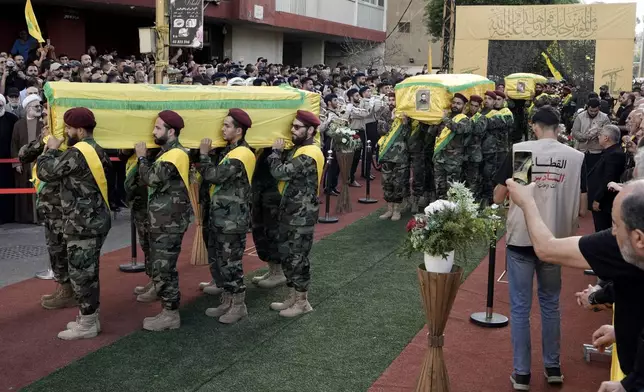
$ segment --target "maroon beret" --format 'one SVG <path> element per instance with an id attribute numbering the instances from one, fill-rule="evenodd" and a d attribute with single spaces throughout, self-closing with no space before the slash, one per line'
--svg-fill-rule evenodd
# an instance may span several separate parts
<path id="1" fill-rule="evenodd" d="M 506 98 L 505 94 L 502 92 L 497 90 L 494 92 L 498 99 L 498 97 L 500 97 L 504 99 Z"/>
<path id="2" fill-rule="evenodd" d="M 485 92 L 485 95 L 490 97 L 494 99 L 496 99 L 497 96 L 496 95 L 494 91 L 491 91 L 489 90 Z"/>
<path id="3" fill-rule="evenodd" d="M 454 96 L 454 98 L 462 99 L 463 103 L 467 103 L 468 101 L 468 100 L 463 94 L 459 93 L 455 93 Z"/>
<path id="4" fill-rule="evenodd" d="M 571 88 L 567 86 L 564 86 L 562 89 L 562 91 L 566 91 L 570 93 L 572 92 Z"/>
<path id="5" fill-rule="evenodd" d="M 483 102 L 483 98 L 478 95 L 471 95 L 470 98 L 470 102 L 478 102 L 479 104 Z"/>
<path id="6" fill-rule="evenodd" d="M 248 114 L 243 110 L 241 109 L 234 108 L 229 110 L 228 115 L 228 116 L 232 117 L 235 121 L 243 127 L 247 128 L 251 128 L 252 124 L 252 121 Z"/>
<path id="7" fill-rule="evenodd" d="M 174 130 L 179 131 L 184 128 L 184 123 L 183 119 L 180 115 L 173 111 L 169 110 L 164 110 L 158 114 L 158 117 L 166 124 Z"/>
<path id="8" fill-rule="evenodd" d="M 64 123 L 73 128 L 94 129 L 96 125 L 95 118 L 93 112 L 86 108 L 82 107 L 78 107 L 67 110 L 64 115 Z"/>
<path id="9" fill-rule="evenodd" d="M 320 125 L 320 121 L 318 117 L 314 113 L 307 111 L 302 110 L 298 110 L 296 115 L 296 119 L 303 123 L 304 125 L 309 126 L 317 127 Z"/>

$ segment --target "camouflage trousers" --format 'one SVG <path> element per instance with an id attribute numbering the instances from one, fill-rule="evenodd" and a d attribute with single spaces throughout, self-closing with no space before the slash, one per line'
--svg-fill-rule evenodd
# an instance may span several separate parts
<path id="1" fill-rule="evenodd" d="M 413 196 L 418 197 L 423 197 L 426 190 L 425 157 L 425 153 L 422 149 L 418 151 L 414 151 L 410 152 L 410 168 L 413 173 L 412 181 L 411 186 Z"/>
<path id="2" fill-rule="evenodd" d="M 150 229 L 149 219 L 149 215 L 147 209 L 144 210 L 140 209 L 134 209 L 130 210 L 133 215 L 135 226 L 137 231 L 138 241 L 144 254 L 144 258 L 145 272 L 148 277 L 152 277 L 152 266 L 150 262 L 149 227 Z"/>
<path id="3" fill-rule="evenodd" d="M 202 216 L 202 234 L 204 241 L 205 245 L 208 246 L 210 233 L 209 224 L 210 219 L 209 216 L 210 202 L 209 199 L 207 205 L 203 203 L 199 203 L 201 204 Z"/>
<path id="4" fill-rule="evenodd" d="M 246 245 L 246 233 L 232 234 L 224 233 L 212 228 L 207 249 L 209 265 L 211 274 L 217 286 L 231 293 L 240 293 L 245 291 L 246 287 L 243 280 L 244 276 L 243 272 L 242 261 Z"/>
<path id="5" fill-rule="evenodd" d="M 174 310 L 178 308 L 180 303 L 180 296 L 177 263 L 181 248 L 182 240 L 185 233 L 149 233 L 150 249 L 150 260 L 152 267 L 152 279 L 161 299 L 163 308 L 170 310 Z"/>
<path id="6" fill-rule="evenodd" d="M 483 160 L 481 168 L 481 192 L 480 197 L 482 201 L 486 201 L 489 203 L 491 203 L 493 196 L 493 188 L 494 186 L 493 181 L 497 166 L 497 153 L 484 153 L 483 156 Z"/>
<path id="7" fill-rule="evenodd" d="M 49 256 L 51 268 L 53 272 L 55 281 L 60 284 L 64 284 L 69 282 L 69 272 L 66 241 L 62 232 L 62 227 L 56 227 L 61 225 L 63 220 L 56 222 L 46 219 L 45 222 L 45 238 Z"/>
<path id="8" fill-rule="evenodd" d="M 463 171 L 463 180 L 466 185 L 472 192 L 476 199 L 480 199 L 481 189 L 481 162 L 474 162 L 467 160 L 469 161 L 464 162 Z"/>
<path id="9" fill-rule="evenodd" d="M 280 264 L 277 242 L 279 231 L 278 216 L 279 218 L 279 207 L 281 196 L 278 192 L 272 193 L 254 192 L 252 206 L 252 235 L 258 257 L 264 262 L 276 264 Z"/>
<path id="10" fill-rule="evenodd" d="M 436 138 L 432 138 L 431 144 L 426 144 L 425 149 L 425 164 L 424 168 L 425 172 L 425 180 L 424 187 L 427 197 L 434 193 L 436 189 L 434 168 L 433 157 L 433 142 Z"/>
<path id="11" fill-rule="evenodd" d="M 294 226 L 281 224 L 279 227 L 279 236 L 278 245 L 280 257 L 284 274 L 287 279 L 287 287 L 293 287 L 299 292 L 304 292 L 308 291 L 310 284 L 310 267 L 309 254 L 312 247 L 314 234 L 314 226 Z"/>
<path id="12" fill-rule="evenodd" d="M 409 165 L 405 163 L 382 162 L 381 169 L 383 193 L 385 201 L 389 203 L 402 203 L 403 199 L 409 192 L 409 179 L 408 175 L 409 171 Z"/>
<path id="13" fill-rule="evenodd" d="M 436 190 L 436 197 L 439 199 L 445 199 L 447 195 L 447 191 L 449 190 L 449 183 L 461 180 L 460 179 L 463 168 L 463 162 L 459 160 L 458 161 L 442 162 L 438 162 L 434 164 L 434 170 Z"/>
<path id="14" fill-rule="evenodd" d="M 68 236 L 66 237 L 69 273 L 69 277 L 74 291 L 75 297 L 79 304 L 79 310 L 82 315 L 89 315 L 94 314 L 100 305 L 99 259 L 102 246 L 106 236 L 97 237 L 83 238 Z"/>

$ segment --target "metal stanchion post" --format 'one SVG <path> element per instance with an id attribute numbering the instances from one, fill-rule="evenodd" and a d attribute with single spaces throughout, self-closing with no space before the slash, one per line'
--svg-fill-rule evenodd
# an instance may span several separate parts
<path id="1" fill-rule="evenodd" d="M 362 158 L 365 160 L 366 188 L 366 194 L 364 198 L 361 198 L 357 201 L 362 204 L 373 204 L 378 202 L 378 200 L 371 198 L 370 193 L 371 172 L 371 168 L 372 162 L 366 162 L 367 157 L 370 156 L 371 150 L 372 150 L 371 141 L 367 139 L 367 144 L 365 150 L 365 156 Z"/>
<path id="2" fill-rule="evenodd" d="M 507 326 L 509 321 L 507 317 L 493 312 L 494 291 L 495 277 L 496 247 L 496 242 L 489 248 L 489 260 L 488 279 L 487 298 L 486 311 L 474 313 L 470 316 L 470 321 L 478 326 L 490 328 L 499 328 Z"/>
<path id="3" fill-rule="evenodd" d="M 330 216 L 330 199 L 331 197 L 330 192 L 325 192 L 326 196 L 325 201 L 325 213 L 324 217 L 319 217 L 318 220 L 319 223 L 329 224 L 332 223 L 336 223 L 340 220 L 336 217 Z M 333 160 L 333 153 L 332 149 L 329 149 L 328 152 L 326 164 L 327 164 L 327 170 L 325 178 L 325 190 L 329 190 L 329 169 L 331 164 Z"/>
<path id="4" fill-rule="evenodd" d="M 136 227 L 134 219 L 134 215 L 131 210 L 131 262 L 127 264 L 121 264 L 118 269 L 123 272 L 133 273 L 145 271 L 145 264 L 137 263 L 137 240 Z"/>

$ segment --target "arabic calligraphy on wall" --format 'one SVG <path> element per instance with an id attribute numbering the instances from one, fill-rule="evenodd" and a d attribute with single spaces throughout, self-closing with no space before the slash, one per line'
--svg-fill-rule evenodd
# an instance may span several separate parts
<path id="1" fill-rule="evenodd" d="M 518 39 L 533 38 L 538 39 L 554 36 L 558 39 L 586 39 L 595 38 L 598 28 L 598 22 L 594 7 L 562 7 L 544 6 L 542 7 L 503 7 L 493 8 L 489 19 L 488 26 L 490 39 Z"/>

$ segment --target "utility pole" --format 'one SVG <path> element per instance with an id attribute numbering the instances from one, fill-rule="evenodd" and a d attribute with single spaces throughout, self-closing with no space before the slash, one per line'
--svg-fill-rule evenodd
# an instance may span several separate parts
<path id="1" fill-rule="evenodd" d="M 155 72 L 155 84 L 163 84 L 169 61 L 169 30 L 168 19 L 167 0 L 156 0 L 156 49 Z"/>
<path id="2" fill-rule="evenodd" d="M 455 0 L 445 0 L 444 3 L 441 46 L 442 50 L 442 59 L 441 70 L 445 73 L 451 73 L 453 64 L 454 34 L 455 36 Z"/>

